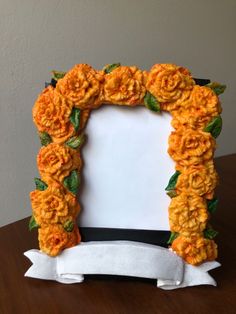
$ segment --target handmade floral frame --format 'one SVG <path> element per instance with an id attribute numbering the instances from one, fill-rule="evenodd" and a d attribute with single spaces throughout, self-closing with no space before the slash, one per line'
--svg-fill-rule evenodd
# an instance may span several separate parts
<path id="1" fill-rule="evenodd" d="M 107 105 L 111 104 L 133 106 L 143 105 L 158 114 L 162 111 L 168 111 L 172 116 L 172 125 L 174 130 L 169 137 L 169 147 L 168 152 L 176 164 L 176 170 L 165 189 L 170 197 L 169 218 L 171 236 L 168 242 L 172 249 L 188 263 L 196 265 L 208 260 L 214 260 L 217 256 L 217 247 L 213 239 L 217 232 L 212 229 L 208 222 L 211 214 L 215 211 L 218 200 L 214 196 L 214 190 L 218 182 L 218 176 L 213 165 L 213 157 L 216 143 L 215 139 L 221 131 L 222 121 L 220 116 L 221 108 L 218 95 L 224 91 L 225 86 L 215 83 L 211 83 L 205 86 L 198 86 L 187 69 L 173 64 L 155 64 L 149 72 L 143 71 L 134 66 L 122 66 L 118 64 L 107 65 L 102 71 L 97 71 L 87 64 L 78 64 L 66 73 L 54 71 L 52 80 L 38 97 L 33 108 L 33 120 L 38 130 L 42 146 L 37 157 L 37 163 L 41 179 L 35 178 L 36 189 L 30 193 L 33 213 L 29 225 L 30 229 L 38 227 L 40 249 L 49 255 L 54 256 L 58 255 L 62 250 L 79 244 L 81 239 L 76 221 L 80 208 L 77 198 L 82 162 L 80 155 L 80 150 L 84 141 L 84 130 L 89 116 L 93 110 L 99 108 L 102 104 Z"/>

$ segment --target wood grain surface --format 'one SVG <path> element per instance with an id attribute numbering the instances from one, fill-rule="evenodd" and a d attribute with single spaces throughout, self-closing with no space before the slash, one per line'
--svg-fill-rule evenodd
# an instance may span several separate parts
<path id="1" fill-rule="evenodd" d="M 164 291 L 155 287 L 155 281 L 130 278 L 102 276 L 88 276 L 83 284 L 65 285 L 50 281 L 44 281 L 23 277 L 30 264 L 29 260 L 23 256 L 23 252 L 33 248 L 38 248 L 37 239 L 37 232 L 28 233 L 28 218 L 0 228 L 0 314 L 37 313 L 52 314 L 50 313 L 110 314 L 117 313 L 121 314 L 154 313 L 162 314 L 175 313 L 206 314 L 217 313 L 236 313 L 236 230 L 235 226 L 236 216 L 236 155 L 221 157 L 216 159 L 216 167 L 221 179 L 221 183 L 217 191 L 220 202 L 218 208 L 211 221 L 214 228 L 220 232 L 216 240 L 219 247 L 219 256 L 218 261 L 222 263 L 222 267 L 211 272 L 218 283 L 218 287 L 201 286 L 168 291 Z"/>

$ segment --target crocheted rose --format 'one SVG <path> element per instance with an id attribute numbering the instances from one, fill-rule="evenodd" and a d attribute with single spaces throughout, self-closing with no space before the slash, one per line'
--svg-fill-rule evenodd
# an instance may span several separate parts
<path id="1" fill-rule="evenodd" d="M 169 208 L 169 216 L 170 230 L 185 235 L 191 234 L 192 235 L 196 233 L 202 232 L 206 227 L 207 220 L 208 218 L 207 205 L 205 200 L 196 194 L 192 193 L 182 193 L 172 199 Z"/>
<path id="2" fill-rule="evenodd" d="M 215 147 L 215 141 L 211 135 L 211 134 L 205 132 L 189 129 L 185 129 L 181 128 L 179 130 L 172 132 L 169 138 L 169 145 L 168 152 L 171 157 L 176 161 L 176 169 L 181 170 L 181 168 L 185 166 L 189 167 L 189 166 L 201 164 L 206 161 L 210 160 L 213 156 L 214 151 Z"/>
<path id="3" fill-rule="evenodd" d="M 214 190 L 218 182 L 218 176 L 214 168 L 214 164 L 211 160 L 203 165 L 194 166 L 187 168 L 184 172 L 179 175 L 176 186 L 176 189 L 178 193 L 190 191 L 194 192 L 200 196 L 202 196 L 208 199 L 213 199 Z"/>
<path id="4" fill-rule="evenodd" d="M 40 94 L 34 105 L 33 110 L 33 120 L 37 127 L 40 132 L 47 132 L 52 138 L 54 142 L 61 143 L 65 141 L 74 134 L 74 130 L 73 126 L 70 122 L 70 117 L 72 109 L 73 104 L 69 101 L 60 95 L 53 87 L 49 86 Z"/>
<path id="5" fill-rule="evenodd" d="M 195 83 L 191 76 L 190 72 L 186 69 L 182 67 L 171 64 L 155 64 L 151 69 L 148 75 L 146 86 L 147 90 L 153 95 L 155 96 L 160 103 L 172 103 L 173 108 L 177 106 L 177 101 L 183 96 L 182 102 L 188 95 L 183 95 L 183 92 L 187 90 L 191 90 Z"/>
<path id="6" fill-rule="evenodd" d="M 99 72 L 95 71 L 92 67 L 86 64 L 78 64 L 73 67 L 63 78 L 58 80 L 56 87 L 59 93 L 60 93 L 67 99 L 73 102 L 75 106 L 81 109 L 90 109 L 98 107 L 101 103 L 99 98 L 100 90 L 100 85 L 103 79 L 103 75 Z"/>
<path id="7" fill-rule="evenodd" d="M 172 122 L 172 126 L 177 129 L 183 126 L 192 128 L 197 129 L 203 129 L 212 118 L 218 116 L 221 112 L 221 108 L 219 100 L 216 94 L 209 88 L 205 86 L 201 86 L 195 85 L 192 90 L 189 99 L 185 102 L 176 110 L 172 111 L 173 118 Z"/>
<path id="8" fill-rule="evenodd" d="M 43 178 L 50 176 L 59 181 L 62 182 L 65 177 L 69 175 L 72 170 L 76 169 L 80 170 L 82 163 L 79 153 L 75 150 L 68 147 L 64 145 L 60 145 L 55 143 L 50 144 L 41 148 L 38 154 L 37 159 L 37 163 L 40 174 Z"/>
<path id="9" fill-rule="evenodd" d="M 179 236 L 173 241 L 172 245 L 172 249 L 188 263 L 194 265 L 198 265 L 202 263 L 202 262 L 215 260 L 217 257 L 217 246 L 213 240 L 206 239 L 200 236 L 192 237 Z"/>
<path id="10" fill-rule="evenodd" d="M 63 226 L 59 224 L 52 224 L 45 227 L 39 228 L 39 237 L 38 235 L 40 249 L 47 254 L 51 256 L 55 256 L 59 254 L 63 249 L 71 247 L 76 245 L 80 243 L 81 238 L 77 227 L 74 227 L 73 231 L 72 232 L 68 232 L 64 230 Z"/>
<path id="11" fill-rule="evenodd" d="M 118 67 L 108 74 L 105 75 L 105 79 L 103 93 L 104 101 L 110 103 L 118 104 L 123 105 L 134 105 L 141 104 L 145 95 L 146 91 L 145 86 L 146 72 L 143 72 L 134 66 L 131 67 L 125 66 Z"/>
<path id="12" fill-rule="evenodd" d="M 75 196 L 68 192 L 58 183 L 54 182 L 53 184 L 49 185 L 47 189 L 42 191 L 40 190 L 35 190 L 30 193 L 31 202 L 33 211 L 33 215 L 38 225 L 40 226 L 59 223 L 64 224 L 68 220 L 75 220 L 76 216 L 80 212 L 80 207 L 77 200 Z"/>
<path id="13" fill-rule="evenodd" d="M 191 89 L 185 89 L 187 90 L 183 90 L 179 99 L 175 100 L 177 101 L 161 103 L 161 106 L 162 110 L 170 112 L 172 115 L 172 116 L 177 112 L 183 108 L 187 107 L 188 104 L 190 99 L 191 93 Z"/>

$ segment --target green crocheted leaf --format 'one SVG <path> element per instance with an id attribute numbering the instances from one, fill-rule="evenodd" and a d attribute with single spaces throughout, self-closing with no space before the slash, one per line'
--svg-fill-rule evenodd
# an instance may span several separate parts
<path id="1" fill-rule="evenodd" d="M 173 198 L 177 196 L 176 190 L 171 190 L 166 193 L 170 198 Z"/>
<path id="2" fill-rule="evenodd" d="M 68 232 L 72 232 L 74 228 L 74 222 L 72 220 L 68 220 L 64 223 L 63 228 Z"/>
<path id="3" fill-rule="evenodd" d="M 85 136 L 84 134 L 80 134 L 82 135 L 72 137 L 65 143 L 66 145 L 74 149 L 75 149 L 79 148 L 84 142 L 85 140 Z"/>
<path id="4" fill-rule="evenodd" d="M 35 216 L 31 216 L 28 227 L 29 227 L 29 231 L 31 231 L 35 228 L 38 228 L 39 226 L 36 222 L 35 218 L 33 217 Z"/>
<path id="5" fill-rule="evenodd" d="M 77 170 L 72 170 L 69 176 L 65 177 L 64 181 L 63 182 L 65 187 L 71 192 L 75 195 L 77 194 L 79 185 L 80 183 L 79 176 Z"/>
<path id="6" fill-rule="evenodd" d="M 217 198 L 213 198 L 215 199 L 209 200 L 207 201 L 207 205 L 208 211 L 212 214 L 216 211 L 219 200 Z"/>
<path id="7" fill-rule="evenodd" d="M 54 70 L 52 71 L 53 77 L 56 81 L 57 80 L 63 78 L 65 76 L 66 72 L 58 71 Z"/>
<path id="8" fill-rule="evenodd" d="M 226 89 L 226 85 L 223 85 L 219 83 L 215 82 L 212 82 L 206 85 L 206 86 L 210 88 L 214 91 L 216 95 L 220 95 L 220 94 L 224 93 L 225 89 Z"/>
<path id="9" fill-rule="evenodd" d="M 144 98 L 144 103 L 146 107 L 150 110 L 154 112 L 160 112 L 161 110 L 160 105 L 158 101 L 151 93 L 147 91 Z"/>
<path id="10" fill-rule="evenodd" d="M 175 189 L 178 177 L 179 177 L 180 173 L 179 171 L 176 171 L 171 177 L 166 188 L 165 189 L 166 191 L 170 191 Z"/>
<path id="11" fill-rule="evenodd" d="M 111 73 L 113 70 L 119 67 L 120 67 L 121 64 L 119 63 L 112 63 L 114 64 L 110 64 L 105 67 L 104 72 L 107 74 Z"/>
<path id="12" fill-rule="evenodd" d="M 78 131 L 80 123 L 81 111 L 79 108 L 75 108 L 75 106 L 72 110 L 70 118 L 70 121 L 73 125 L 76 132 Z"/>
<path id="13" fill-rule="evenodd" d="M 38 178 L 34 178 L 34 181 L 36 186 L 36 190 L 38 190 L 42 191 L 46 190 L 48 186 L 45 182 Z"/>
<path id="14" fill-rule="evenodd" d="M 167 244 L 170 244 L 168 245 L 172 244 L 173 241 L 177 238 L 179 234 L 175 232 L 171 232 L 171 234 L 167 242 Z"/>
<path id="15" fill-rule="evenodd" d="M 208 239 L 212 239 L 216 237 L 218 233 L 217 231 L 211 228 L 209 228 L 205 230 L 204 233 L 204 237 Z"/>
<path id="16" fill-rule="evenodd" d="M 204 129 L 205 133 L 206 132 L 212 133 L 210 134 L 215 138 L 217 138 L 221 132 L 222 128 L 222 119 L 220 115 L 216 117 L 212 119 L 212 120 Z"/>
<path id="17" fill-rule="evenodd" d="M 40 141 L 42 146 L 46 146 L 52 142 L 52 138 L 50 136 L 47 132 L 41 132 L 39 133 Z"/>

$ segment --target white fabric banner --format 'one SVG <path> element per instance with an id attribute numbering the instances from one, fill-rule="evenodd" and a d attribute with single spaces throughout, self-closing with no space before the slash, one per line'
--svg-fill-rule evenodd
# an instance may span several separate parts
<path id="1" fill-rule="evenodd" d="M 23 254 L 30 259 L 33 264 L 25 274 L 25 276 L 35 278 L 47 280 L 54 280 L 58 282 L 67 284 L 80 283 L 84 280 L 84 275 L 88 274 L 117 275 L 139 277 L 144 278 L 157 279 L 157 286 L 166 290 L 205 284 L 216 286 L 216 282 L 208 273 L 209 270 L 219 267 L 219 263 L 215 261 L 211 262 L 207 262 L 199 266 L 194 266 L 187 264 L 178 256 L 170 250 L 162 247 L 148 244 L 129 241 L 98 241 L 94 242 L 85 242 L 72 248 L 64 250 L 58 257 L 50 257 L 38 250 L 32 249 Z"/>

